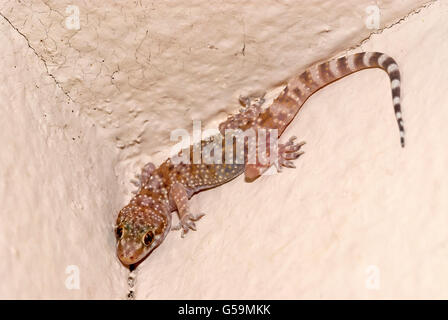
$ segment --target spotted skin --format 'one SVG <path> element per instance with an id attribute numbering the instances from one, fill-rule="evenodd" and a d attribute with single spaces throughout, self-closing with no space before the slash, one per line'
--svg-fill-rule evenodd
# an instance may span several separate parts
<path id="1" fill-rule="evenodd" d="M 216 160 L 208 155 L 214 155 L 212 147 L 210 153 L 204 153 L 200 162 L 195 165 L 194 160 L 194 146 L 189 147 L 189 160 L 181 163 L 176 163 L 173 158 L 168 159 L 157 168 L 150 163 L 145 166 L 140 177 L 140 187 L 136 195 L 131 199 L 130 203 L 119 212 L 116 224 L 117 248 L 117 256 L 124 265 L 133 265 L 145 258 L 150 252 L 160 245 L 171 229 L 180 230 L 183 237 L 189 230 L 197 229 L 194 222 L 201 218 L 203 214 L 195 215 L 189 211 L 188 202 L 192 195 L 202 190 L 212 188 L 231 180 L 244 172 L 244 163 L 225 164 L 225 139 L 220 135 L 201 142 L 202 150 L 214 143 L 221 146 L 221 156 L 215 158 L 220 160 L 221 164 L 210 163 Z M 178 214 L 180 222 L 178 226 L 172 227 L 171 213 L 175 210 Z M 233 151 L 236 155 L 236 146 Z"/>
<path id="2" fill-rule="evenodd" d="M 339 58 L 314 65 L 307 69 L 299 75 L 290 79 L 284 89 L 268 108 L 261 110 L 259 106 L 246 108 L 247 117 L 242 113 L 229 117 L 225 122 L 221 123 L 219 128 L 222 133 L 227 129 L 239 127 L 245 129 L 250 128 L 258 132 L 259 129 L 276 129 L 279 137 L 293 119 L 307 99 L 314 93 L 325 86 L 350 74 L 367 68 L 379 68 L 387 72 L 391 82 L 392 99 L 395 115 L 399 130 L 401 147 L 405 147 L 405 133 L 402 116 L 400 94 L 400 75 L 397 63 L 392 57 L 380 52 L 362 52 Z M 263 174 L 268 168 L 274 164 L 279 168 L 284 167 L 294 167 L 290 159 L 287 163 L 286 158 L 292 158 L 292 154 L 287 154 L 288 146 L 279 143 L 279 149 L 277 163 L 261 164 L 263 163 L 247 164 L 245 168 L 245 177 L 252 180 Z M 303 142 L 289 146 L 289 149 L 299 149 Z M 300 156 L 301 152 L 297 152 L 293 155 Z"/>
<path id="3" fill-rule="evenodd" d="M 254 165 L 248 162 L 247 154 L 252 146 L 249 140 L 245 141 L 243 150 L 239 150 L 235 142 L 226 136 L 226 129 L 238 129 L 245 133 L 252 129 L 258 134 L 259 129 L 277 129 L 276 135 L 280 136 L 308 98 L 315 92 L 328 84 L 357 71 L 369 68 L 381 68 L 387 72 L 391 81 L 393 105 L 399 129 L 401 145 L 405 147 L 404 130 L 400 102 L 400 76 L 397 64 L 392 58 L 382 53 L 375 52 L 371 53 L 358 53 L 312 66 L 296 77 L 291 78 L 284 89 L 269 107 L 263 108 L 264 98 L 252 100 L 244 98 L 245 108 L 219 125 L 220 134 L 200 143 L 203 150 L 212 146 L 210 153 L 204 152 L 198 164 L 194 163 L 194 151 L 199 145 L 190 145 L 188 161 L 175 162 L 173 158 L 168 159 L 157 168 L 151 162 L 144 167 L 139 177 L 139 181 L 135 183 L 138 187 L 136 194 L 126 206 L 119 212 L 116 223 L 117 249 L 117 256 L 124 265 L 131 266 L 140 262 L 161 244 L 171 229 L 181 231 L 182 237 L 190 230 L 196 230 L 195 222 L 204 214 L 195 215 L 190 212 L 188 201 L 191 196 L 199 191 L 215 187 L 231 180 L 244 172 L 246 177 L 250 179 L 257 177 L 274 164 L 280 169 L 284 167 L 294 167 L 293 161 L 302 154 L 301 148 L 304 142 L 295 143 L 295 137 L 290 138 L 285 144 L 279 144 L 275 163 L 261 164 L 258 159 Z M 171 212 L 177 211 L 179 218 L 179 226 L 172 227 Z M 234 155 L 233 162 L 229 162 L 225 155 L 230 151 Z M 243 158 L 239 163 L 234 160 Z M 219 144 L 222 149 L 215 149 Z M 267 147 L 267 157 L 270 151 Z"/>

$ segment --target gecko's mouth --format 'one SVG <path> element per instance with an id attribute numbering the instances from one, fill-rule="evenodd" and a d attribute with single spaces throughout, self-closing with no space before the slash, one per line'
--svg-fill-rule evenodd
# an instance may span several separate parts
<path id="1" fill-rule="evenodd" d="M 130 257 L 120 256 L 119 254 L 119 258 L 123 265 L 124 264 L 126 266 L 134 265 L 139 261 L 137 260 L 133 257 L 132 256 Z"/>

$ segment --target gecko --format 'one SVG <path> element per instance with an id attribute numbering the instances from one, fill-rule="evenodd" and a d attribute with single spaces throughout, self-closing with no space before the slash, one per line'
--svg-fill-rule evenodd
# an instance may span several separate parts
<path id="1" fill-rule="evenodd" d="M 181 230 L 182 238 L 190 230 L 196 231 L 196 223 L 204 214 L 193 214 L 189 207 L 189 199 L 198 192 L 219 186 L 235 178 L 243 173 L 248 180 L 256 179 L 274 164 L 279 171 L 284 167 L 294 168 L 294 161 L 303 154 L 302 147 L 304 142 L 295 143 L 296 137 L 292 137 L 284 144 L 279 144 L 272 158 L 268 147 L 265 151 L 269 161 L 261 161 L 257 157 L 254 163 L 248 163 L 247 154 L 252 142 L 244 140 L 243 148 L 239 149 L 233 136 L 226 136 L 227 130 L 239 130 L 243 133 L 253 129 L 258 136 L 259 129 L 268 129 L 279 137 L 293 119 L 307 99 L 314 93 L 327 85 L 352 73 L 369 68 L 379 68 L 386 71 L 391 82 L 392 98 L 395 116 L 398 125 L 401 146 L 405 147 L 405 134 L 401 109 L 400 94 L 400 75 L 397 63 L 392 57 L 380 52 L 362 52 L 312 65 L 300 74 L 288 80 L 284 89 L 268 107 L 264 106 L 264 97 L 255 100 L 244 99 L 244 107 L 238 114 L 232 115 L 219 125 L 219 134 L 180 151 L 178 155 L 188 151 L 189 156 L 179 162 L 170 157 L 158 167 L 151 163 L 146 164 L 139 175 L 138 190 L 135 195 L 125 207 L 121 209 L 117 217 L 115 231 L 117 242 L 117 256 L 124 266 L 134 266 L 140 263 L 156 248 L 161 244 L 171 230 Z M 203 160 L 211 155 L 204 154 L 199 163 L 194 163 L 194 148 L 210 149 L 210 145 L 222 147 L 212 156 L 222 162 L 213 163 Z M 172 212 L 177 212 L 179 220 L 178 226 L 172 226 Z M 232 161 L 227 161 L 226 154 L 231 150 Z M 243 162 L 234 160 L 243 153 Z"/>

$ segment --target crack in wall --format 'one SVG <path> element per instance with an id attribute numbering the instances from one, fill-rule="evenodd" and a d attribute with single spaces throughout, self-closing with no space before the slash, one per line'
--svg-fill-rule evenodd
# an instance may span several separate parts
<path id="1" fill-rule="evenodd" d="M 27 36 L 23 33 L 0 11 L 0 16 L 7 21 L 12 28 L 19 34 L 24 38 L 28 46 L 34 53 L 39 60 L 41 60 L 44 65 L 47 75 L 52 78 L 57 87 L 62 90 L 65 96 L 72 102 L 76 102 L 72 97 L 69 92 L 69 91 L 64 88 L 63 83 L 60 82 L 53 73 L 50 72 L 47 62 L 37 51 L 31 44 Z M 391 24 L 379 29 L 372 32 L 365 38 L 361 40 L 358 44 L 348 48 L 347 50 L 351 50 L 359 48 L 366 42 L 371 39 L 373 35 L 380 34 L 386 29 L 390 29 L 395 26 L 405 21 L 410 17 L 421 12 L 422 10 L 427 8 L 438 2 L 440 0 L 432 0 L 411 11 Z M 244 57 L 246 46 L 246 40 L 245 38 L 246 34 L 244 33 L 243 43 L 243 47 L 240 52 Z M 117 85 L 114 82 L 114 76 L 117 71 L 115 71 L 111 76 L 111 83 L 118 89 Z M 51 9 L 49 10 L 57 11 L 51 8 L 48 3 L 44 1 L 45 5 Z M 148 33 L 146 32 L 145 39 Z M 58 14 L 62 14 L 59 11 Z M 144 38 L 142 42 L 145 40 Z"/>
<path id="2" fill-rule="evenodd" d="M 423 5 L 411 11 L 395 22 L 394 22 L 389 25 L 379 29 L 371 33 L 367 37 L 360 41 L 360 43 L 347 49 L 348 50 L 353 50 L 359 48 L 365 43 L 369 40 L 370 40 L 373 35 L 382 34 L 385 30 L 393 28 L 395 26 L 400 24 L 405 21 L 411 16 L 415 15 L 419 13 L 424 9 L 428 8 L 439 1 L 440 0 L 431 0 Z"/>
<path id="3" fill-rule="evenodd" d="M 31 46 L 30 42 L 26 35 L 21 32 L 2 12 L 0 12 L 0 16 L 6 21 L 7 21 L 10 26 L 20 35 L 24 38 L 27 43 L 28 46 L 41 61 L 43 62 L 46 72 L 47 75 L 52 78 L 57 87 L 61 89 L 64 94 L 70 101 L 75 102 L 75 101 L 56 78 L 49 70 L 46 60 L 41 56 L 39 55 L 33 46 Z"/>

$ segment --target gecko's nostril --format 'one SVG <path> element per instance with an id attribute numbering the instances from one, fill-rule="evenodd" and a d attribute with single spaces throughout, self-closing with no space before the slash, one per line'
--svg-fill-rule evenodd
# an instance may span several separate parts
<path id="1" fill-rule="evenodd" d="M 131 265 L 135 263 L 135 256 L 133 255 L 128 256 L 128 255 L 121 254 L 119 257 L 120 261 L 125 265 Z"/>

